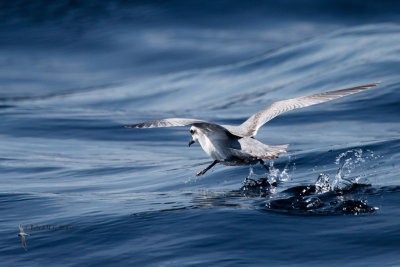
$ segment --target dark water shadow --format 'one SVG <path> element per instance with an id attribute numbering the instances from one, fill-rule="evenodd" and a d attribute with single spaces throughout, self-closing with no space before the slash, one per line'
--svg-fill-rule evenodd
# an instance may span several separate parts
<path id="1" fill-rule="evenodd" d="M 326 216 L 352 214 L 355 215 L 374 213 L 378 210 L 378 208 L 367 204 L 367 196 L 375 193 L 377 191 L 369 184 L 350 184 L 347 188 L 337 189 L 323 193 L 319 193 L 317 187 L 313 185 L 292 187 L 282 192 L 285 197 L 281 197 L 268 201 L 260 207 L 260 210 L 267 212 L 272 212 L 290 215 L 313 216 Z"/>
<path id="2" fill-rule="evenodd" d="M 395 192 L 400 192 L 400 186 L 389 186 L 377 188 L 369 184 L 349 184 L 348 186 L 321 193 L 319 187 L 314 185 L 302 185 L 289 188 L 277 193 L 280 184 L 271 184 L 264 178 L 261 179 L 254 180 L 242 185 L 241 189 L 224 192 L 212 192 L 194 193 L 190 194 L 193 198 L 190 205 L 179 205 L 169 208 L 153 211 L 130 214 L 133 216 L 143 215 L 156 212 L 170 212 L 183 211 L 208 208 L 209 209 L 221 208 L 236 209 L 251 209 L 263 212 L 268 212 L 293 216 L 328 216 L 351 215 L 361 215 L 376 214 L 379 209 L 376 205 L 368 203 L 368 199 L 373 197 L 386 195 Z"/>

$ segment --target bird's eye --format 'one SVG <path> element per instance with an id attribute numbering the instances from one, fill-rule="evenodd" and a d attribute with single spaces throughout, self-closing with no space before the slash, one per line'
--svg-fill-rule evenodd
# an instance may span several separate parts
<path id="1" fill-rule="evenodd" d="M 194 134 L 195 131 L 191 129 L 190 132 L 192 134 Z"/>

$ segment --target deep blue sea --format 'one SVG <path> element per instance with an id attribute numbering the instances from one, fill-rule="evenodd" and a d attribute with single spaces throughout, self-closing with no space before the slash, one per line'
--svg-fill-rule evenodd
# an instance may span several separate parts
<path id="1" fill-rule="evenodd" d="M 400 266 L 400 5 L 398 1 L 329 0 L 325 1 L 183 1 L 32 1 L 0 1 L 0 266 Z M 380 85 L 366 91 L 326 103 L 288 112 L 274 119 L 261 128 L 256 138 L 264 143 L 272 145 L 290 144 L 287 153 L 270 162 L 270 172 L 266 173 L 262 166 L 216 166 L 201 178 L 194 175 L 212 162 L 197 143 L 188 149 L 189 127 L 142 129 L 125 129 L 124 125 L 170 117 L 198 118 L 222 124 L 238 124 L 275 101 L 381 81 Z M 20 223 L 27 234 L 25 251 L 18 236 Z"/>

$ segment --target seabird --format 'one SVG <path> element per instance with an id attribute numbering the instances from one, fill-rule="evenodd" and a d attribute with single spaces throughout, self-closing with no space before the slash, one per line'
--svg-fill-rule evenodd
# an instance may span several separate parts
<path id="1" fill-rule="evenodd" d="M 26 245 L 26 241 L 25 237 L 30 235 L 28 234 L 26 234 L 23 229 L 22 224 L 20 224 L 19 227 L 20 233 L 18 235 L 19 238 L 20 236 L 22 244 L 25 250 L 27 250 Z"/>
<path id="2" fill-rule="evenodd" d="M 332 91 L 280 101 L 276 102 L 254 114 L 239 126 L 227 125 L 221 125 L 197 119 L 179 118 L 170 118 L 125 126 L 127 128 L 143 128 L 166 127 L 182 126 L 191 125 L 190 132 L 192 137 L 189 143 L 189 148 L 194 142 L 199 142 L 202 148 L 214 161 L 206 168 L 195 175 L 199 176 L 204 174 L 210 169 L 218 163 L 231 166 L 250 165 L 261 163 L 268 171 L 268 167 L 263 160 L 271 160 L 277 157 L 285 151 L 289 144 L 273 146 L 264 144 L 258 141 L 254 138 L 257 133 L 259 128 L 269 121 L 281 114 L 291 110 L 305 107 L 329 101 L 352 94 L 357 93 L 378 85 L 380 82 L 350 88 Z"/>

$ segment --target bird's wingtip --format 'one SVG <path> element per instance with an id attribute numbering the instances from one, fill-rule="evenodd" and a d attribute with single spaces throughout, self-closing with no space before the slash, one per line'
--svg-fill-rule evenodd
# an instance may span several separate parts
<path id="1" fill-rule="evenodd" d="M 376 81 L 378 82 L 375 82 L 361 87 L 365 87 L 365 89 L 366 89 L 377 86 L 382 82 L 380 81 Z"/>
<path id="2" fill-rule="evenodd" d="M 380 85 L 378 84 L 381 84 L 381 81 L 377 81 L 377 82 L 371 84 L 372 88 L 374 86 Z"/>

